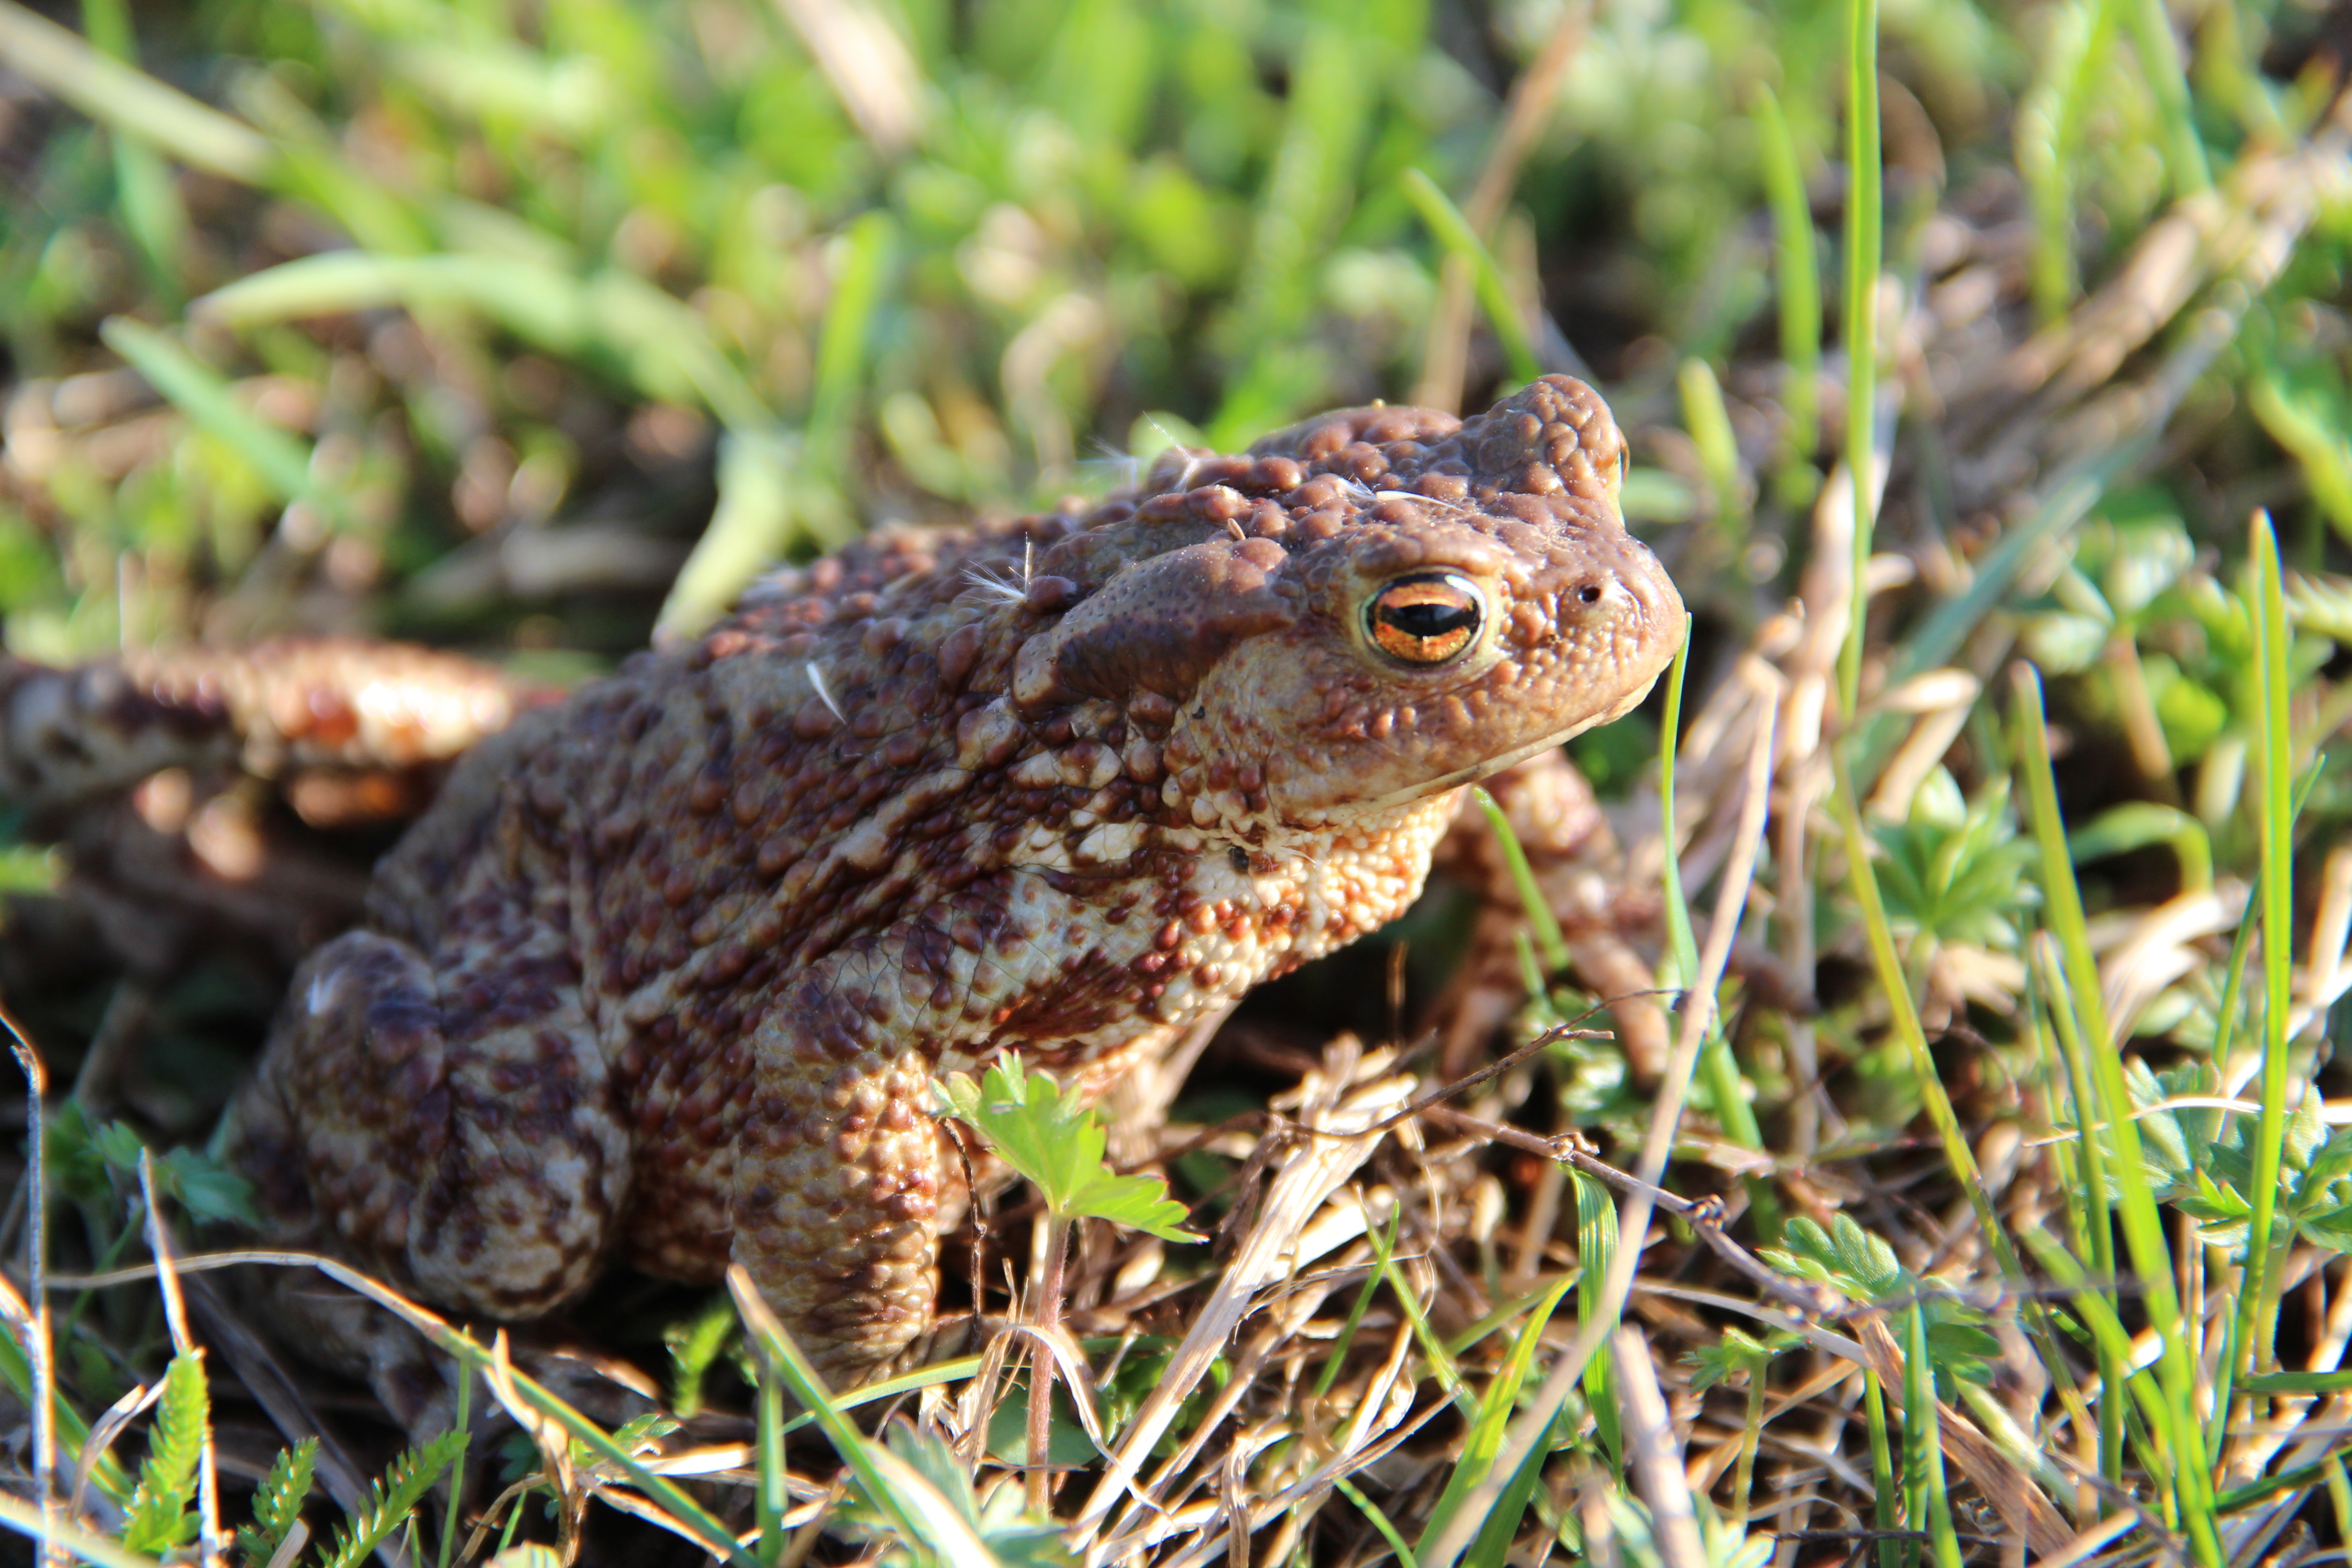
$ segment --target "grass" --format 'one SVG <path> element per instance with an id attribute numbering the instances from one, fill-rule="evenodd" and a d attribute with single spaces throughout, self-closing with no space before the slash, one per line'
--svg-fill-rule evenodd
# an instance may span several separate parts
<path id="1" fill-rule="evenodd" d="M 879 517 L 943 521 L 1106 491 L 1171 439 L 1235 444 L 1325 406 L 1460 389 L 1468 408 L 1547 369 L 1589 365 L 1632 438 L 1628 504 L 1695 613 L 1685 657 L 1642 714 L 1573 743 L 1619 837 L 1580 860 L 1508 841 L 1524 930 L 1499 935 L 1442 890 L 1393 931 L 1251 1001 L 1151 1142 L 1190 1224 L 1100 1162 L 1072 1105 L 972 1088 L 966 1109 L 1019 1171 L 949 1293 L 979 1327 L 906 1378 L 835 1400 L 756 1296 L 614 1282 L 579 1314 L 609 1373 L 675 1396 L 614 1413 L 502 1342 L 338 1272 L 414 1325 L 508 1441 L 419 1447 L 346 1387 L 236 1337 L 237 1304 L 211 1287 L 249 1194 L 204 1148 L 277 1000 L 288 954 L 257 926 L 155 939 L 162 900 L 90 900 L 90 841 L 49 852 L 8 818 L 0 976 L 28 1089 L 1 1308 L 0 1375 L 22 1408 L 0 1523 L 88 1561 L 500 1562 L 1005 1563 L 1609 1564 L 1612 1568 L 2316 1563 L 2345 1546 L 2352 1093 L 2330 1053 L 2352 978 L 2351 690 L 2352 200 L 2336 56 L 2305 7 L 2209 9 L 2185 28 L 2158 0 L 1487 6 L 1055 0 L 215 0 L 0 5 L 0 626 L 12 653 L 56 662 L 299 629 L 417 637 L 563 682 L 706 623 L 769 562 L 814 557 Z M 1669 996 L 1665 1072 L 1633 1082 L 1593 971 L 1611 940 Z M 292 823 L 266 789 L 194 779 L 180 852 Z M 1502 1069 L 1454 1088 L 1433 1044 L 1461 1022 Z M 383 826 L 305 837 L 346 878 L 383 847 Z"/>

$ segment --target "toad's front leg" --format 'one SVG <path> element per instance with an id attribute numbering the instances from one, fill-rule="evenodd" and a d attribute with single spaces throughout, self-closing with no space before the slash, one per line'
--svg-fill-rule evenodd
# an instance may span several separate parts
<path id="1" fill-rule="evenodd" d="M 929 1329 L 935 1310 L 940 1233 L 961 1213 L 964 1184 L 961 1161 L 931 1111 L 932 1063 L 913 1043 L 914 1023 L 892 1011 L 903 978 L 893 965 L 877 963 L 871 975 L 844 974 L 830 966 L 796 983 L 761 1025 L 756 1037 L 756 1083 L 735 1143 L 732 1251 L 796 1342 L 836 1388 L 853 1387 L 891 1373 Z"/>

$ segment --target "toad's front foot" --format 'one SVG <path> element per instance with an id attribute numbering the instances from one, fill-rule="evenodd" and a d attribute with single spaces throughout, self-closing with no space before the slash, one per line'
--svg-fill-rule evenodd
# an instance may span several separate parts
<path id="1" fill-rule="evenodd" d="M 862 1008 L 810 984 L 775 1013 L 759 1033 L 757 1084 L 735 1144 L 732 1252 L 802 1349 L 835 1389 L 846 1389 L 891 1374 L 930 1328 L 935 1306 L 940 1237 L 963 1212 L 966 1185 L 960 1156 L 930 1111 L 933 1071 L 922 1053 L 899 1048 Z"/>

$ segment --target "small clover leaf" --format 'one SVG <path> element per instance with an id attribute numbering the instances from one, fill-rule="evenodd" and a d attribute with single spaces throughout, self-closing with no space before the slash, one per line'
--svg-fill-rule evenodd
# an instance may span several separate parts
<path id="1" fill-rule="evenodd" d="M 1849 1296 L 1882 1306 L 1906 1306 L 1916 1300 L 1927 1313 L 1929 1359 L 1940 1397 L 1952 1397 L 1955 1383 L 1989 1384 L 1993 1362 L 2000 1355 L 1999 1342 L 1982 1327 L 1982 1314 L 1961 1300 L 1943 1280 L 1918 1276 L 1902 1267 L 1892 1247 L 1842 1213 L 1826 1228 L 1804 1215 L 1791 1220 L 1782 1233 L 1783 1247 L 1764 1251 L 1765 1259 L 1785 1271 L 1833 1287 Z"/>
<path id="2" fill-rule="evenodd" d="M 1050 1073 L 1026 1074 L 1017 1056 L 1007 1055 L 977 1083 L 967 1074 L 953 1074 L 938 1085 L 941 1111 L 973 1127 L 1005 1163 L 1039 1190 L 1052 1213 L 1059 1218 L 1094 1217 L 1174 1242 L 1197 1242 L 1202 1238 L 1182 1227 L 1187 1209 L 1169 1197 L 1163 1178 L 1117 1174 L 1105 1163 L 1106 1134 L 1099 1118 L 1081 1103 L 1076 1088 L 1060 1089 Z"/>

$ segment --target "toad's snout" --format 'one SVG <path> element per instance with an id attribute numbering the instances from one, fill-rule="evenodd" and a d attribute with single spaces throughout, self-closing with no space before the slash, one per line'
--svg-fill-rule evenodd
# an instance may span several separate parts
<path id="1" fill-rule="evenodd" d="M 1645 544 L 1628 536 L 1623 542 L 1619 578 L 1631 603 L 1629 615 L 1637 628 L 1642 647 L 1659 648 L 1661 668 L 1680 645 L 1685 631 L 1686 610 L 1676 588 L 1654 553 Z"/>

